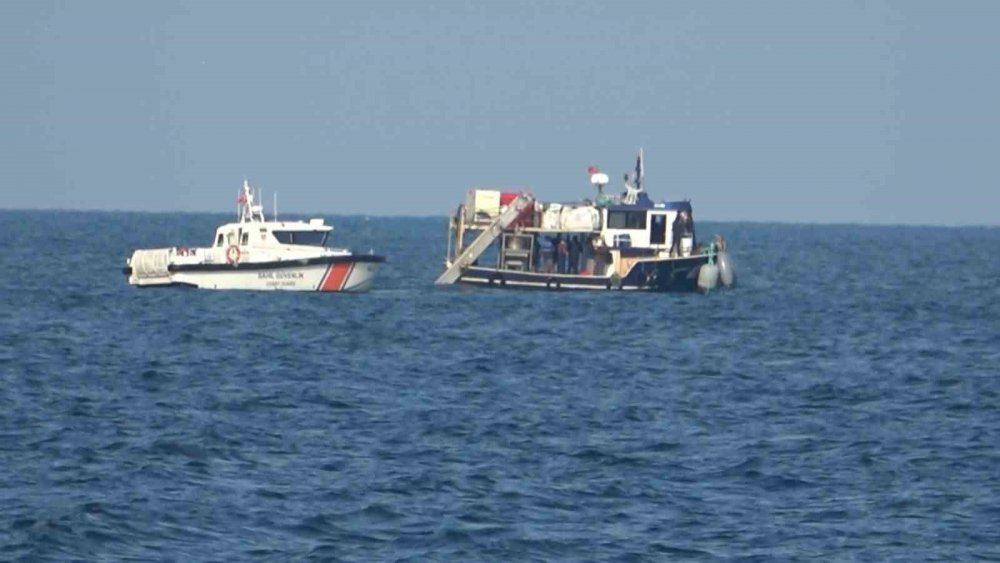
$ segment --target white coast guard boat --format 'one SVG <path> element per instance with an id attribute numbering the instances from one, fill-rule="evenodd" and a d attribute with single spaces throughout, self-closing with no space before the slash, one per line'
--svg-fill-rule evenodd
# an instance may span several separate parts
<path id="1" fill-rule="evenodd" d="M 325 244 L 333 227 L 325 224 L 322 218 L 308 221 L 266 221 L 262 205 L 255 202 L 256 192 L 245 182 L 239 200 L 238 221 L 222 225 L 217 229 L 213 246 L 205 248 L 179 247 L 135 250 L 124 268 L 129 284 L 137 286 L 188 286 L 207 289 L 279 290 L 336 292 L 360 292 L 370 288 L 378 266 L 386 258 L 372 254 L 358 255 L 347 249 L 327 248 Z"/>

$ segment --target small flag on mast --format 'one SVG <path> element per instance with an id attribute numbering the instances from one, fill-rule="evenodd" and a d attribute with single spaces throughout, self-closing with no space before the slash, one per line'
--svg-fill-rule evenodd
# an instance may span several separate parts
<path id="1" fill-rule="evenodd" d="M 238 197 L 237 202 L 240 204 L 245 204 L 247 201 L 247 195 L 246 195 L 249 191 L 249 185 L 248 180 L 244 179 L 244 185 L 243 190 Z"/>

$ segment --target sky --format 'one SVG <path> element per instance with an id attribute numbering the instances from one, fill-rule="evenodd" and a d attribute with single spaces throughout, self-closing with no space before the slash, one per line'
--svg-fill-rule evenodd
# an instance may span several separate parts
<path id="1" fill-rule="evenodd" d="M 691 199 L 701 220 L 954 225 L 1000 225 L 1000 32 L 1000 1 L 637 1 L 539 0 L 306 2 L 5 0 L 0 12 L 0 208 L 172 211 L 231 211 L 244 178 L 263 190 L 266 203 L 277 190 L 280 212 L 425 216 L 450 214 L 471 188 L 525 189 L 546 201 L 571 201 L 594 195 L 585 170 L 595 164 L 610 175 L 616 191 L 641 146 L 645 152 L 646 188 L 654 200 Z"/>

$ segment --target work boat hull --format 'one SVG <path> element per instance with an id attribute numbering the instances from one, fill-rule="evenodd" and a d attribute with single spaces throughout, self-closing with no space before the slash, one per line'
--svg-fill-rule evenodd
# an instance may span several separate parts
<path id="1" fill-rule="evenodd" d="M 698 287 L 698 278 L 701 267 L 709 262 L 707 254 L 687 257 L 642 260 L 635 262 L 624 276 L 613 274 L 600 276 L 516 271 L 474 266 L 464 269 L 457 282 L 462 284 L 501 288 L 539 289 L 544 290 L 592 290 L 605 291 L 612 290 L 666 292 L 691 292 L 704 291 Z"/>
<path id="2" fill-rule="evenodd" d="M 264 290 L 330 292 L 361 292 L 370 289 L 380 264 L 385 261 L 383 257 L 371 255 L 346 255 L 266 262 L 212 263 L 165 263 L 154 254 L 140 254 L 145 253 L 155 253 L 173 249 L 136 251 L 124 272 L 129 276 L 129 283 L 136 286 L 185 286 L 206 289 L 231 290 Z"/>

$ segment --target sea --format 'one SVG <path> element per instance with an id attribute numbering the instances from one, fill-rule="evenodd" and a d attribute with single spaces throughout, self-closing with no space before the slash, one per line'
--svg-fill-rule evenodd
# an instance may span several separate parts
<path id="1" fill-rule="evenodd" d="M 446 218 L 332 217 L 334 243 L 389 257 L 372 291 L 361 295 L 132 288 L 121 271 L 132 248 L 210 244 L 215 227 L 230 215 L 0 210 L 0 560 L 337 561 L 583 561 L 1000 560 L 1000 228 L 966 228 L 699 222 L 699 236 L 725 235 L 738 277 L 737 287 L 704 295 L 615 292 L 555 292 L 433 286 L 445 254 Z"/>

